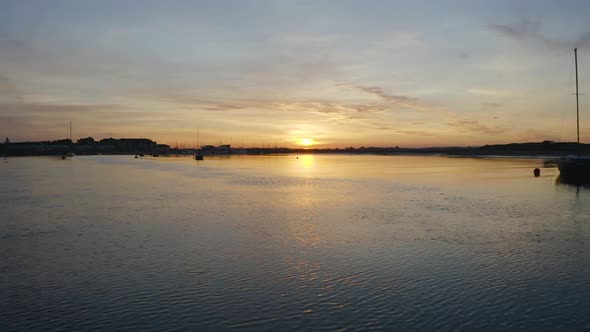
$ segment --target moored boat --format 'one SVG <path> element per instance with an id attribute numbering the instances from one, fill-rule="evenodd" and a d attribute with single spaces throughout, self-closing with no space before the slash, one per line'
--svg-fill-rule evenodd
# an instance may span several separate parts
<path id="1" fill-rule="evenodd" d="M 590 156 L 576 156 L 573 155 L 569 156 L 563 157 L 557 161 L 557 166 L 560 172 L 560 176 L 573 180 L 577 179 L 584 180 L 590 180 Z"/>
<path id="2" fill-rule="evenodd" d="M 590 156 L 574 155 L 568 155 L 556 161 L 560 173 L 560 177 L 573 181 L 585 181 L 590 179 Z M 576 100 L 577 126 L 577 142 L 580 143 L 579 116 L 579 96 L 578 77 L 577 54 L 577 49 L 574 49 L 574 55 L 576 79 L 576 94 L 575 92 Z"/>
<path id="3" fill-rule="evenodd" d="M 204 160 L 204 156 L 201 152 L 201 148 L 199 138 L 199 127 L 197 127 L 197 144 L 199 152 L 199 153 L 196 152 L 197 150 L 194 146 L 193 144 L 193 146 L 194 152 L 195 150 L 194 159 L 198 161 L 199 160 Z"/>

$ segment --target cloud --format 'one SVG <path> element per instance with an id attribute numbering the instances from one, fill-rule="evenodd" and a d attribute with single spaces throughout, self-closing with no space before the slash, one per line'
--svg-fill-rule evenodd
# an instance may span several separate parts
<path id="1" fill-rule="evenodd" d="M 431 136 L 435 136 L 434 132 L 428 131 L 421 131 L 415 130 L 401 129 L 393 126 L 381 124 L 373 124 L 374 128 L 380 130 L 393 132 L 402 134 L 411 135 Z"/>
<path id="2" fill-rule="evenodd" d="M 99 116 L 107 112 L 115 112 L 120 113 L 124 111 L 127 112 L 136 113 L 136 111 L 130 111 L 127 106 L 107 104 L 87 105 L 65 104 L 51 104 L 29 103 L 21 102 L 23 103 L 0 103 L 0 114 L 5 116 L 22 117 L 50 117 L 52 118 L 64 116 L 69 117 L 73 116 L 80 117 L 91 115 Z"/>
<path id="3" fill-rule="evenodd" d="M 98 104 L 93 105 L 73 104 L 45 104 L 25 102 L 0 102 L 0 132 L 17 140 L 42 140 L 65 137 L 67 133 L 67 120 L 73 120 L 76 126 L 75 131 L 81 136 L 88 132 L 87 128 L 98 126 L 102 129 L 91 129 L 96 133 L 103 130 L 112 131 L 125 126 L 128 128 L 153 119 L 144 113 L 130 109 L 122 105 Z M 128 129 L 120 133 L 128 133 Z"/>
<path id="4" fill-rule="evenodd" d="M 584 34 L 574 42 L 574 47 L 579 48 L 583 48 L 589 45 L 590 45 L 590 31 Z"/>
<path id="5" fill-rule="evenodd" d="M 520 135 L 518 139 L 521 141 L 542 141 L 546 140 L 555 141 L 560 141 L 561 139 L 560 137 L 556 135 L 553 131 L 549 130 L 527 129 Z"/>
<path id="6" fill-rule="evenodd" d="M 355 109 L 347 105 L 322 101 L 278 101 L 269 106 L 269 108 L 282 111 L 293 112 L 308 112 L 327 116 L 336 121 L 351 118 L 351 113 L 357 112 Z"/>
<path id="7" fill-rule="evenodd" d="M 497 134 L 505 133 L 505 129 L 498 127 L 494 127 L 482 124 L 476 120 L 457 120 L 455 121 L 446 123 L 448 126 L 456 128 L 460 132 L 472 132 L 492 135 Z"/>
<path id="8" fill-rule="evenodd" d="M 366 93 L 374 95 L 388 102 L 396 104 L 414 104 L 419 99 L 407 96 L 390 94 L 384 91 L 382 88 L 374 86 L 356 86 L 357 89 Z"/>
<path id="9" fill-rule="evenodd" d="M 471 53 L 466 51 L 462 51 L 457 54 L 457 56 L 461 59 L 469 59 L 467 58 L 471 57 Z"/>
<path id="10" fill-rule="evenodd" d="M 247 105 L 241 105 L 223 104 L 219 104 L 212 106 L 203 108 L 204 110 L 215 111 L 224 111 L 235 110 L 244 109 L 248 107 Z"/>
<path id="11" fill-rule="evenodd" d="M 82 123 L 86 125 L 97 125 L 102 124 L 104 129 L 117 126 L 128 125 L 128 126 L 158 120 L 157 117 L 161 114 L 151 114 L 129 108 L 123 105 L 99 104 L 92 105 L 72 104 L 45 104 L 25 102 L 0 102 L 0 131 L 9 133 L 13 136 L 22 135 L 23 132 L 42 139 L 46 138 L 35 136 L 41 132 L 46 133 L 60 133 L 66 126 L 67 120 L 72 120 L 78 124 L 79 129 Z M 13 124 L 19 124 L 16 128 Z"/>
<path id="12" fill-rule="evenodd" d="M 192 95 L 188 92 L 180 94 L 175 93 L 171 94 L 164 93 L 159 95 L 142 94 L 133 97 L 143 100 L 151 100 L 152 102 L 170 104 L 178 108 L 182 108 L 188 110 L 201 110 L 217 112 L 225 112 L 248 109 L 262 109 L 267 108 L 275 102 L 271 99 L 257 98 L 212 97 L 203 97 L 197 94 Z"/>
<path id="13" fill-rule="evenodd" d="M 457 120 L 457 121 L 449 123 L 446 125 L 459 127 L 470 125 L 478 124 L 478 121 L 472 120 Z"/>
<path id="14" fill-rule="evenodd" d="M 498 34 L 533 48 L 543 50 L 568 50 L 575 47 L 582 48 L 590 45 L 590 31 L 581 34 L 577 39 L 571 40 L 552 38 L 544 34 L 542 30 L 542 22 L 538 20 L 521 19 L 520 22 L 509 24 L 492 24 L 487 27 L 492 31 Z"/>
<path id="15" fill-rule="evenodd" d="M 7 93 L 11 92 L 16 91 L 16 88 L 12 82 L 9 78 L 2 75 L 0 75 L 0 93 Z"/>
<path id="16" fill-rule="evenodd" d="M 374 113 L 381 112 L 385 111 L 386 108 L 382 105 L 368 104 L 356 104 L 354 105 L 349 105 L 350 108 L 358 112 L 359 113 Z"/>
<path id="17" fill-rule="evenodd" d="M 28 43 L 23 40 L 18 39 L 0 38 L 0 49 L 2 49 L 3 55 L 3 59 L 7 61 L 18 61 L 28 57 L 33 54 L 32 52 L 33 50 Z"/>
<path id="18" fill-rule="evenodd" d="M 481 89 L 476 88 L 472 89 L 468 89 L 467 92 L 471 94 L 477 95 L 488 96 L 493 96 L 498 95 L 501 93 L 499 91 L 488 89 Z"/>
<path id="19" fill-rule="evenodd" d="M 242 110 L 259 110 L 289 112 L 300 113 L 305 112 L 323 115 L 329 115 L 338 119 L 351 119 L 364 118 L 369 115 L 386 111 L 388 106 L 381 103 L 370 102 L 368 103 L 341 103 L 336 100 L 325 100 L 308 98 L 300 99 L 302 98 L 292 99 L 286 98 L 282 99 L 260 98 L 245 98 L 211 97 L 203 98 L 199 96 L 179 95 L 170 95 L 166 96 L 156 96 L 154 100 L 175 104 L 180 104 L 184 109 L 211 111 L 218 112 L 228 112 Z"/>
<path id="20" fill-rule="evenodd" d="M 499 108 L 503 106 L 505 106 L 501 103 L 497 102 L 485 102 L 485 101 L 480 103 L 483 108 Z"/>
<path id="21" fill-rule="evenodd" d="M 0 102 L 22 102 L 23 98 L 19 90 L 16 86 L 11 79 L 6 76 L 0 75 Z"/>

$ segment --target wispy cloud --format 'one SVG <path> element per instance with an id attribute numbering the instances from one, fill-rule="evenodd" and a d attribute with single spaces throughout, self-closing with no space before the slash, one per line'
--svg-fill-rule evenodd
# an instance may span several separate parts
<path id="1" fill-rule="evenodd" d="M 224 97 L 207 97 L 184 95 L 177 95 L 172 95 L 158 96 L 154 97 L 154 101 L 161 101 L 167 103 L 182 105 L 183 108 L 208 111 L 223 112 L 228 112 L 249 109 L 303 113 L 307 112 L 326 115 L 339 115 L 351 118 L 356 118 L 375 113 L 383 112 L 389 107 L 383 101 L 379 102 L 355 103 L 344 103 L 337 100 L 310 98 L 258 98 L 254 97 L 248 98 Z"/>
<path id="2" fill-rule="evenodd" d="M 130 122 L 136 121 L 137 115 L 146 116 L 146 112 L 141 112 L 124 105 L 106 104 L 95 104 L 91 105 L 77 104 L 49 104 L 25 102 L 0 102 L 0 114 L 7 118 L 30 118 L 50 120 L 57 119 L 90 119 L 88 118 L 98 119 L 106 117 L 123 118 Z"/>
<path id="3" fill-rule="evenodd" d="M 471 132 L 479 133 L 491 135 L 504 133 L 506 130 L 503 128 L 496 126 L 491 126 L 483 124 L 476 120 L 455 120 L 455 121 L 445 123 L 449 126 L 455 128 L 460 132 L 466 133 Z"/>
<path id="4" fill-rule="evenodd" d="M 126 127 L 125 131 L 121 131 L 122 135 L 134 126 L 151 121 L 160 121 L 164 119 L 154 119 L 153 115 L 126 107 L 122 105 L 102 104 L 47 104 L 16 101 L 18 102 L 0 102 L 0 121 L 2 133 L 17 140 L 62 138 L 66 136 L 67 120 L 73 120 L 76 124 L 76 129 L 79 137 L 88 133 L 87 128 L 99 125 L 102 128 L 91 130 L 95 133 L 112 133 L 118 128 Z"/>
<path id="5" fill-rule="evenodd" d="M 211 111 L 220 111 L 237 110 L 246 108 L 249 106 L 243 105 L 221 104 L 218 104 L 218 105 L 207 107 L 203 107 L 203 109 Z"/>
<path id="6" fill-rule="evenodd" d="M 386 110 L 386 108 L 384 105 L 368 104 L 356 104 L 352 105 L 348 105 L 348 107 L 360 113 L 366 114 L 371 113 L 375 113 L 382 112 Z"/>
<path id="7" fill-rule="evenodd" d="M 467 93 L 475 95 L 488 96 L 495 96 L 501 94 L 501 92 L 496 90 L 488 89 L 472 88 L 474 89 L 469 89 L 468 88 Z"/>
<path id="8" fill-rule="evenodd" d="M 558 141 L 562 139 L 552 131 L 550 130 L 526 129 L 521 135 L 520 133 L 519 140 L 522 141 L 543 141 L 545 140 Z"/>
<path id="9" fill-rule="evenodd" d="M 518 22 L 510 24 L 492 24 L 488 26 L 490 30 L 523 44 L 523 45 L 543 50 L 563 50 L 575 47 L 582 48 L 590 45 L 590 31 L 582 33 L 578 38 L 571 40 L 562 39 L 551 37 L 545 34 L 542 29 L 542 20 L 537 20 L 523 19 Z"/>
<path id="10" fill-rule="evenodd" d="M 380 98 L 385 101 L 396 104 L 414 104 L 419 100 L 416 98 L 402 95 L 398 95 L 392 94 L 385 92 L 383 88 L 374 86 L 364 86 L 360 85 L 355 88 L 366 93 L 374 95 Z"/>
<path id="11" fill-rule="evenodd" d="M 374 128 L 380 130 L 385 131 L 402 134 L 409 135 L 431 136 L 435 136 L 435 133 L 432 131 L 425 131 L 406 129 L 396 127 L 391 125 L 376 124 L 375 123 Z"/>
<path id="12" fill-rule="evenodd" d="M 14 83 L 9 77 L 0 74 L 0 102 L 22 102 L 23 97 L 17 87 Z"/>
<path id="13" fill-rule="evenodd" d="M 480 103 L 483 108 L 499 108 L 504 106 L 504 104 L 503 103 L 495 102 L 484 101 Z"/>

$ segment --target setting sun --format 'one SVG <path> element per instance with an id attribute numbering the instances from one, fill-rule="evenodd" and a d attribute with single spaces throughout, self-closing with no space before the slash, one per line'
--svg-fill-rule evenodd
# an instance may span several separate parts
<path id="1" fill-rule="evenodd" d="M 302 146 L 310 146 L 316 144 L 316 143 L 313 139 L 309 138 L 302 138 L 298 140 L 298 144 Z"/>

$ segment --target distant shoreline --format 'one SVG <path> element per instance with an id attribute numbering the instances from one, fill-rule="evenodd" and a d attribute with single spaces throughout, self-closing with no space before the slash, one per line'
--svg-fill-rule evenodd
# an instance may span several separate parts
<path id="1" fill-rule="evenodd" d="M 187 149 L 171 148 L 167 145 L 157 143 L 148 139 L 106 139 L 96 142 L 91 137 L 74 143 L 68 140 L 37 142 L 20 142 L 14 143 L 8 142 L 0 144 L 0 154 L 10 157 L 17 156 L 60 156 L 71 151 L 78 155 L 160 155 L 191 155 L 196 153 L 206 155 L 259 155 L 282 154 L 343 154 L 360 155 L 364 154 L 379 155 L 439 155 L 459 157 L 523 157 L 554 158 L 571 154 L 590 154 L 590 144 L 548 141 L 531 143 L 518 143 L 491 145 L 487 145 L 479 147 L 438 147 L 416 148 L 388 147 L 354 147 L 330 149 L 310 148 L 240 148 L 236 148 L 229 145 L 213 146 L 204 146 L 199 149 Z"/>
<path id="2" fill-rule="evenodd" d="M 337 155 L 360 156 L 364 155 L 369 156 L 435 156 L 455 158 L 507 158 L 516 159 L 520 158 L 535 159 L 558 159 L 565 155 L 533 154 L 455 154 L 445 153 L 423 152 L 378 153 L 362 152 L 363 153 L 347 152 L 333 152 L 304 150 L 302 151 L 278 152 L 254 153 L 240 153 L 216 154 L 204 155 L 207 157 L 220 157 L 243 156 L 280 156 L 291 155 L 295 156 L 302 155 Z M 155 155 L 149 154 L 138 157 L 142 158 L 152 158 L 193 157 L 193 153 L 168 153 Z M 62 154 L 33 154 L 3 155 L 0 154 L 0 157 L 11 158 L 42 157 L 57 157 L 61 158 Z M 130 153 L 100 153 L 98 154 L 77 154 L 78 157 L 95 156 L 138 156 L 138 154 Z"/>

